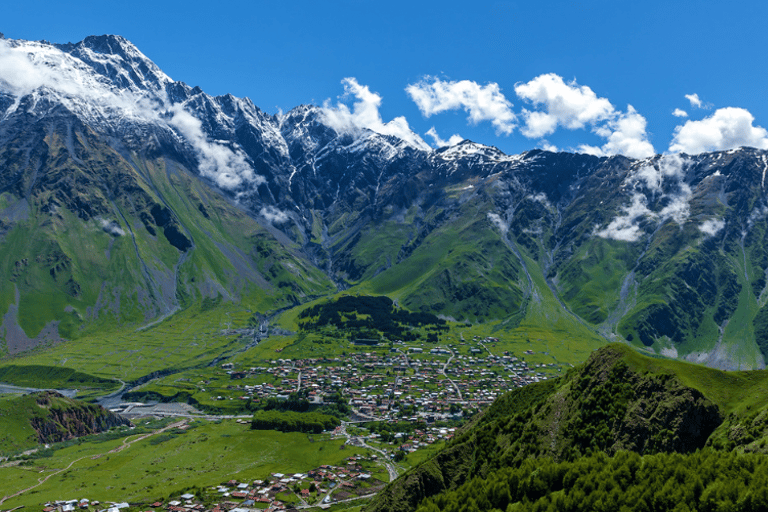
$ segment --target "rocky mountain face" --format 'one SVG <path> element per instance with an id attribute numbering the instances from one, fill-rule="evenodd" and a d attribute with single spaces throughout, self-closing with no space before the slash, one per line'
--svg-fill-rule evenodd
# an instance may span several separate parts
<path id="1" fill-rule="evenodd" d="M 103 432 L 115 427 L 131 425 L 130 421 L 97 405 L 89 404 L 66 398 L 56 392 L 48 391 L 37 393 L 34 397 L 35 404 L 45 412 L 30 418 L 30 422 L 37 435 L 40 444 L 48 444 L 67 440 L 91 434 Z"/>
<path id="2" fill-rule="evenodd" d="M 0 445 L 0 453 L 6 454 L 19 452 L 42 445 L 64 441 L 83 436 L 107 431 L 114 427 L 131 426 L 130 421 L 97 405 L 66 397 L 55 391 L 41 391 L 33 393 L 11 397 L 6 396 L 0 406 L 0 425 L 3 435 Z"/>
<path id="3" fill-rule="evenodd" d="M 60 337 L 72 338 L 116 324 L 140 326 L 203 298 L 220 295 L 232 301 L 248 300 L 260 314 L 352 287 L 397 298 L 401 306 L 467 321 L 500 321 L 503 329 L 545 323 L 595 339 L 625 340 L 658 353 L 725 368 L 764 368 L 768 339 L 765 171 L 768 154 L 751 148 L 700 155 L 665 155 L 642 160 L 535 151 L 513 156 L 472 141 L 438 149 L 358 127 L 338 124 L 325 108 L 303 105 L 284 114 L 268 115 L 248 100 L 229 95 L 216 97 L 167 76 L 132 44 L 119 36 L 99 36 L 73 44 L 0 40 L 0 56 L 25 74 L 0 78 L 0 254 L 2 338 L 11 354 Z"/>

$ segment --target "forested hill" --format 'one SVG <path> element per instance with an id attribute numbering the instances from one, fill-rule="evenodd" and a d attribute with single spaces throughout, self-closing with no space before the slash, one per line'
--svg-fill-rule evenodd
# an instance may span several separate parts
<path id="1" fill-rule="evenodd" d="M 615 490 L 636 486 L 639 491 L 654 483 L 660 474 L 646 469 L 664 464 L 674 468 L 675 478 L 697 480 L 702 487 L 691 488 L 684 501 L 691 510 L 703 509 L 700 500 L 709 485 L 712 499 L 744 500 L 749 492 L 753 504 L 755 480 L 734 478 L 723 488 L 724 473 L 716 468 L 738 471 L 767 467 L 768 435 L 768 373 L 764 371 L 729 373 L 673 361 L 649 358 L 617 343 L 595 351 L 588 361 L 557 380 L 530 385 L 504 395 L 460 433 L 443 451 L 395 481 L 378 496 L 367 511 L 412 511 L 420 504 L 426 510 L 513 510 L 526 510 L 536 502 L 540 510 L 597 510 L 596 502 Z M 668 510 L 652 494 L 644 497 L 643 504 L 656 499 L 657 505 L 644 510 Z M 575 484 L 582 473 L 596 479 L 594 485 Z M 638 497 L 632 502 L 621 502 L 632 510 L 640 510 Z M 599 482 L 614 482 L 609 490 Z M 619 510 L 617 502 L 605 510 Z"/>

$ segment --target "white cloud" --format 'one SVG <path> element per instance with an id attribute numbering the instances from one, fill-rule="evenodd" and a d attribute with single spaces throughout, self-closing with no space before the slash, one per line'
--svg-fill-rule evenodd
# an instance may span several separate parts
<path id="1" fill-rule="evenodd" d="M 744 235 L 751 230 L 755 223 L 756 222 L 765 218 L 768 214 L 768 206 L 764 205 L 760 206 L 756 206 L 751 213 L 747 221 L 747 225 L 746 230 L 743 234 Z"/>
<path id="2" fill-rule="evenodd" d="M 528 198 L 534 201 L 540 202 L 543 205 L 550 210 L 554 208 L 552 204 L 549 201 L 545 193 L 544 192 L 540 192 L 535 195 L 529 195 Z"/>
<path id="3" fill-rule="evenodd" d="M 695 94 L 686 94 L 684 98 L 688 99 L 692 107 L 697 108 L 702 108 L 703 104 L 701 100 L 698 95 L 699 94 L 693 93 Z"/>
<path id="4" fill-rule="evenodd" d="M 628 183 L 637 189 L 636 185 L 642 183 L 654 194 L 662 194 L 662 184 L 665 179 L 670 178 L 680 182 L 684 177 L 684 168 L 690 162 L 677 154 L 663 156 L 654 162 L 647 162 L 639 166 L 637 170 L 629 176 Z"/>
<path id="5" fill-rule="evenodd" d="M 647 199 L 643 194 L 635 193 L 632 197 L 632 201 L 630 205 L 622 208 L 624 214 L 613 219 L 605 229 L 595 232 L 598 236 L 611 239 L 630 242 L 634 242 L 638 240 L 642 233 L 638 224 L 639 219 L 647 216 L 654 217 L 653 212 L 647 208 Z"/>
<path id="6" fill-rule="evenodd" d="M 125 236 L 125 232 L 120 226 L 117 222 L 108 220 L 102 218 L 98 220 L 101 227 L 105 232 L 114 236 Z"/>
<path id="7" fill-rule="evenodd" d="M 434 144 L 437 148 L 456 145 L 465 139 L 458 134 L 452 135 L 447 141 L 442 139 L 438 134 L 435 128 L 433 126 L 426 134 L 433 138 Z"/>
<path id="8" fill-rule="evenodd" d="M 289 216 L 284 212 L 270 205 L 270 206 L 263 207 L 260 211 L 260 215 L 264 217 L 267 221 L 273 224 L 281 224 L 286 222 L 289 220 Z"/>
<path id="9" fill-rule="evenodd" d="M 202 122 L 184 109 L 182 105 L 176 104 L 170 110 L 171 116 L 168 123 L 177 129 L 195 149 L 200 160 L 199 169 L 202 175 L 216 182 L 221 188 L 230 189 L 238 188 L 244 181 L 257 185 L 266 182 L 263 177 L 255 174 L 247 161 L 246 155 L 241 151 L 232 149 L 219 143 L 209 141 L 202 129 Z"/>
<path id="10" fill-rule="evenodd" d="M 6 115 L 12 113 L 19 105 L 19 100 L 23 97 L 32 94 L 52 94 L 72 112 L 88 115 L 93 118 L 102 119 L 112 115 L 133 119 L 151 116 L 157 117 L 153 110 L 157 105 L 151 98 L 117 88 L 107 78 L 97 74 L 86 64 L 77 58 L 47 44 L 38 42 L 25 42 L 21 44 L 8 40 L 0 40 L 0 90 L 8 93 L 16 97 L 16 103 L 10 107 Z"/>
<path id="11" fill-rule="evenodd" d="M 618 216 L 611 221 L 607 227 L 595 233 L 600 237 L 623 241 L 634 242 L 638 240 L 642 234 L 639 224 L 640 219 L 646 218 L 660 223 L 670 219 L 674 220 L 677 224 L 681 224 L 687 219 L 689 214 L 688 203 L 683 196 L 675 196 L 668 206 L 659 213 L 655 213 L 647 207 L 647 197 L 640 193 L 635 193 L 629 206 L 623 207 L 623 215 Z"/>
<path id="12" fill-rule="evenodd" d="M 659 196 L 660 202 L 667 203 L 655 216 L 661 221 L 671 219 L 681 225 L 688 219 L 690 211 L 689 204 L 692 193 L 690 186 L 684 180 L 686 166 L 691 162 L 677 154 L 665 155 L 654 162 L 650 162 L 640 167 L 637 172 L 632 175 L 629 181 L 637 191 L 639 185 L 645 185 L 654 196 Z M 663 187 L 666 181 L 667 186 Z"/>
<path id="13" fill-rule="evenodd" d="M 508 227 L 501 217 L 497 213 L 488 212 L 487 217 L 500 231 L 505 236 L 508 231 Z"/>
<path id="14" fill-rule="evenodd" d="M 516 126 L 516 116 L 512 110 L 512 105 L 502 93 L 498 84 L 494 83 L 483 85 L 468 80 L 456 81 L 443 81 L 438 78 L 427 77 L 423 80 L 405 87 L 407 92 L 425 117 L 451 110 L 457 110 L 462 109 L 468 113 L 468 120 L 473 124 L 477 124 L 483 121 L 490 121 L 497 131 L 506 135 L 510 135 Z"/>
<path id="15" fill-rule="evenodd" d="M 62 93 L 73 95 L 99 96 L 106 92 L 107 84 L 94 78 L 87 70 L 87 66 L 78 59 L 47 45 L 40 43 L 32 42 L 22 47 L 16 46 L 7 40 L 0 40 L 0 86 L 6 91 L 18 96 L 23 96 L 41 87 L 47 87 Z"/>
<path id="16" fill-rule="evenodd" d="M 701 232 L 709 236 L 713 236 L 722 229 L 724 228 L 725 224 L 724 220 L 720 219 L 709 219 L 705 221 L 698 227 Z"/>
<path id="17" fill-rule="evenodd" d="M 601 157 L 606 155 L 605 154 L 600 147 L 583 144 L 577 147 L 577 151 L 584 154 Z"/>
<path id="18" fill-rule="evenodd" d="M 654 155 L 656 151 L 647 139 L 646 126 L 646 119 L 636 111 L 632 106 L 628 105 L 627 113 L 620 113 L 606 125 L 608 141 L 601 148 L 602 152 L 607 155 L 620 154 L 632 158 L 642 159 Z M 606 136 L 606 134 L 597 133 L 602 136 Z"/>
<path id="19" fill-rule="evenodd" d="M 574 81 L 567 83 L 559 75 L 551 74 L 540 75 L 527 83 L 516 85 L 515 90 L 518 96 L 543 110 L 523 110 L 525 125 L 520 131 L 528 138 L 538 138 L 555 132 L 559 126 L 571 130 L 589 128 L 597 135 L 608 140 L 602 146 L 580 145 L 578 151 L 598 156 L 620 154 L 633 158 L 644 158 L 654 155 L 655 151 L 648 139 L 645 119 L 629 104 L 626 112 L 617 111 L 608 99 L 599 97 L 588 86 L 580 86 Z"/>
<path id="20" fill-rule="evenodd" d="M 429 146 L 415 133 L 411 130 L 405 117 L 398 117 L 387 123 L 383 122 L 379 110 L 383 98 L 379 94 L 370 91 L 369 87 L 360 85 L 355 78 L 344 78 L 342 82 L 345 90 L 344 97 L 352 96 L 356 99 L 351 110 L 345 103 L 339 103 L 333 107 L 329 99 L 325 101 L 322 109 L 324 121 L 336 131 L 342 133 L 355 133 L 362 129 L 368 129 L 383 135 L 393 135 L 420 149 L 429 150 Z"/>
<path id="21" fill-rule="evenodd" d="M 688 218 L 690 214 L 690 199 L 692 195 L 692 190 L 688 184 L 680 182 L 677 193 L 669 194 L 664 196 L 668 203 L 659 213 L 658 216 L 662 221 L 671 219 L 679 225 L 682 226 Z"/>
<path id="22" fill-rule="evenodd" d="M 526 121 L 526 125 L 521 131 L 527 138 L 538 138 L 553 133 L 558 125 L 572 130 L 583 128 L 588 124 L 594 123 L 612 117 L 614 109 L 610 102 L 604 98 L 599 98 L 588 86 L 578 86 L 575 81 L 566 84 L 560 76 L 551 73 L 539 76 L 524 84 L 518 84 L 515 88 L 516 94 L 522 99 L 529 101 L 535 106 L 541 105 L 545 108 L 545 112 L 523 110 L 523 116 Z"/>
<path id="23" fill-rule="evenodd" d="M 678 155 L 666 155 L 654 160 L 642 163 L 625 181 L 625 185 L 633 190 L 630 205 L 622 208 L 623 214 L 616 217 L 603 230 L 596 230 L 595 234 L 604 238 L 633 242 L 638 240 L 642 234 L 638 221 L 644 218 L 654 221 L 659 225 L 667 220 L 671 220 L 682 226 L 690 216 L 690 201 L 692 194 L 691 188 L 684 180 L 686 167 L 690 162 Z M 665 204 L 657 213 L 648 208 L 649 201 L 648 192 L 658 204 Z"/>
<path id="24" fill-rule="evenodd" d="M 672 115 L 676 117 L 688 117 L 688 113 L 681 109 L 677 108 L 673 111 Z"/>
<path id="25" fill-rule="evenodd" d="M 554 153 L 559 152 L 559 148 L 555 145 L 544 139 L 540 141 L 539 146 L 542 150 L 549 151 Z"/>
<path id="26" fill-rule="evenodd" d="M 688 120 L 684 125 L 676 127 L 671 145 L 669 149 L 672 152 L 682 152 L 690 154 L 696 154 L 709 151 L 733 149 L 743 146 L 755 147 L 761 149 L 768 149 L 768 130 L 758 126 L 753 126 L 754 118 L 750 112 L 742 108 L 726 107 L 715 111 L 711 116 L 699 121 Z"/>

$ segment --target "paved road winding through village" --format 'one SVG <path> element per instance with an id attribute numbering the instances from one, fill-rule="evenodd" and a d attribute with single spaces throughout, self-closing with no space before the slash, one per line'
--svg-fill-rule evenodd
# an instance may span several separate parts
<path id="1" fill-rule="evenodd" d="M 442 375 L 449 381 L 454 388 L 458 396 L 459 400 L 463 400 L 461 392 L 457 384 L 446 374 L 446 370 L 449 365 L 454 358 L 455 354 L 450 348 L 451 352 L 451 356 L 444 365 L 441 371 Z"/>

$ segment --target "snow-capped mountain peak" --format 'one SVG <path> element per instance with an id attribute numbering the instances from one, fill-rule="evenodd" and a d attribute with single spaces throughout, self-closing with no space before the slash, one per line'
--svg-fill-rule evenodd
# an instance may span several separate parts
<path id="1" fill-rule="evenodd" d="M 435 152 L 444 160 L 451 160 L 473 156 L 482 157 L 489 160 L 499 161 L 508 159 L 510 157 L 494 147 L 481 144 L 465 139 L 457 144 L 441 148 Z"/>
<path id="2" fill-rule="evenodd" d="M 337 152 L 350 153 L 371 152 L 380 165 L 414 151 L 429 153 L 432 149 L 399 118 L 384 124 L 377 116 L 372 125 L 342 109 L 333 111 L 327 107 L 305 106 L 274 116 L 264 113 L 249 100 L 227 95 L 214 98 L 198 88 L 174 81 L 131 43 L 120 35 L 89 36 L 79 43 L 53 44 L 44 41 L 0 40 L 0 118 L 7 120 L 19 110 L 37 117 L 44 116 L 53 108 L 62 106 L 92 128 L 104 134 L 132 134 L 129 140 L 142 145 L 149 130 L 166 143 L 193 150 L 199 173 L 223 188 L 244 193 L 243 189 L 263 183 L 262 173 L 294 175 L 294 171 Z"/>
<path id="3" fill-rule="evenodd" d="M 134 91 L 148 90 L 159 91 L 174 81 L 169 77 L 134 45 L 123 37 L 114 35 L 90 36 L 77 44 L 57 45 L 59 49 L 76 57 L 93 68 L 98 73 L 110 79 L 116 86 Z"/>

